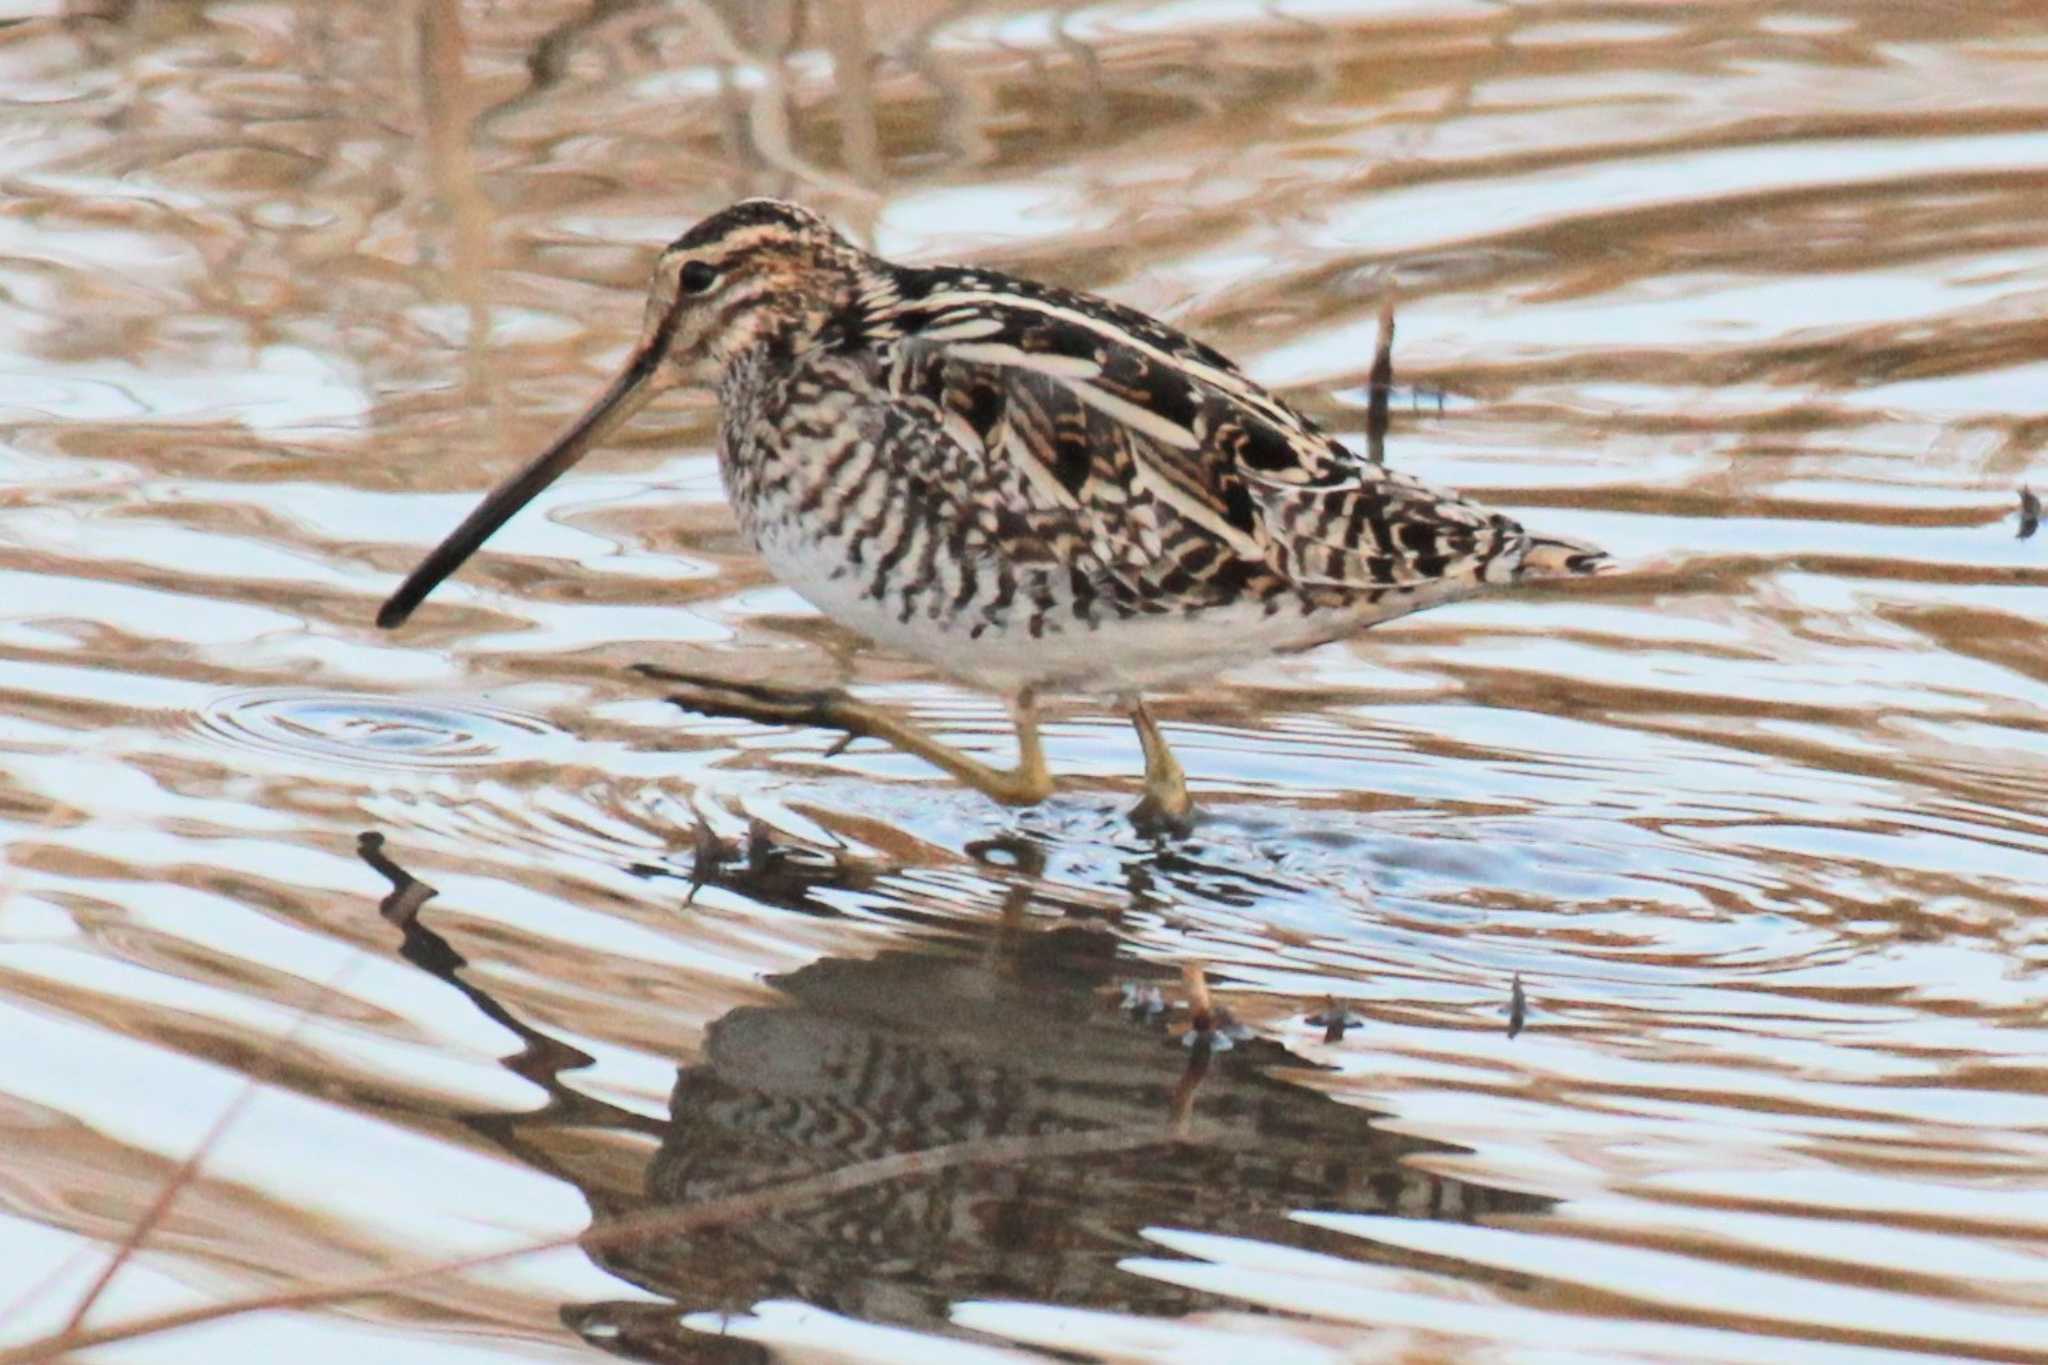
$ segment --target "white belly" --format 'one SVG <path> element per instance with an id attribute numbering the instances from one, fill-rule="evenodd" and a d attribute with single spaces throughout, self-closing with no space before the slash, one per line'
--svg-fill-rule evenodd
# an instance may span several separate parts
<path id="1" fill-rule="evenodd" d="M 1092 623 L 1074 614 L 1071 594 L 1057 578 L 1050 588 L 1056 604 L 1034 637 L 1020 616 L 1010 629 L 986 628 L 975 634 L 973 615 L 901 618 L 899 602 L 868 596 L 866 575 L 848 571 L 844 550 L 763 526 L 758 548 L 772 572 L 830 619 L 893 652 L 917 658 L 968 684 L 1007 695 L 1028 687 L 1048 692 L 1123 694 L 1214 674 L 1220 669 L 1342 638 L 1377 622 L 1465 594 L 1457 585 L 1436 584 L 1416 594 L 1305 614 L 1291 600 L 1275 612 L 1254 601 L 1124 618 L 1099 613 Z"/>

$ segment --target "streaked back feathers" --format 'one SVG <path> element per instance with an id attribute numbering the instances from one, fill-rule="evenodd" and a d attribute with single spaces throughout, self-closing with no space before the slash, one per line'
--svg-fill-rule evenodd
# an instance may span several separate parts
<path id="1" fill-rule="evenodd" d="M 749 200 L 714 215 L 686 233 L 662 255 L 656 298 L 668 296 L 684 318 L 675 343 L 700 353 L 691 368 L 700 384 L 730 380 L 737 366 L 758 400 L 728 401 L 724 457 L 736 503 L 771 485 L 833 477 L 847 486 L 814 491 L 791 505 L 843 534 L 912 534 L 908 521 L 829 515 L 838 502 L 873 503 L 877 481 L 887 485 L 912 463 L 1002 502 L 1006 514 L 972 536 L 974 555 L 1026 574 L 1051 558 L 1097 594 L 1104 612 L 1195 611 L 1224 601 L 1264 600 L 1272 611 L 1336 612 L 1350 602 L 1355 620 L 1332 624 L 1333 635 L 1527 570 L 1546 574 L 1598 572 L 1605 557 L 1590 548 L 1532 537 L 1510 518 L 1361 458 L 1229 361 L 1171 326 L 1105 299 L 966 267 L 897 267 L 854 246 L 808 210 L 773 200 Z M 927 475 L 879 491 L 884 500 L 932 490 Z M 851 552 L 890 563 L 900 577 L 901 554 Z M 847 442 L 876 446 L 858 459 L 837 448 Z M 765 504 L 742 522 L 783 514 Z M 718 275 L 692 296 L 707 268 Z"/>

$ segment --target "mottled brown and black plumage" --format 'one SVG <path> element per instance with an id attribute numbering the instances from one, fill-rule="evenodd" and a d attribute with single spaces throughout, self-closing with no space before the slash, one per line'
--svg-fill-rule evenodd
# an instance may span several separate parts
<path id="1" fill-rule="evenodd" d="M 639 348 L 607 394 L 550 449 L 491 496 L 394 594 L 378 621 L 393 626 L 510 515 L 661 389 L 715 389 L 721 404 L 720 469 L 741 526 L 777 575 L 838 621 L 1010 700 L 1024 755 L 1015 771 L 991 770 L 899 720 L 838 693 L 797 692 L 652 671 L 686 687 L 677 700 L 702 711 L 813 723 L 886 739 L 936 762 L 1002 800 L 1036 801 L 1050 789 L 1032 715 L 1035 696 L 1047 690 L 1117 695 L 1129 703 L 1147 751 L 1147 814 L 1177 820 L 1189 809 L 1180 771 L 1138 699 L 1144 689 L 1347 635 L 1380 621 L 1526 576 L 1599 572 L 1608 561 L 1597 549 L 1528 532 L 1510 518 L 1360 457 L 1209 348 L 1156 320 L 1107 300 L 970 268 L 897 266 L 856 248 L 808 210 L 775 200 L 747 200 L 698 224 L 660 255 Z"/>

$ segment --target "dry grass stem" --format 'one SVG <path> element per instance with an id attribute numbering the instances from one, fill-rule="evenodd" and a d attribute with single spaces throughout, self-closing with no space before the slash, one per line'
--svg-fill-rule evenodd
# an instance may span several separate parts
<path id="1" fill-rule="evenodd" d="M 1389 405 L 1392 380 L 1391 352 L 1394 334 L 1394 314 L 1391 302 L 1382 304 L 1378 320 L 1378 337 L 1374 360 L 1370 375 L 1366 431 L 1369 460 L 1376 464 L 1385 465 L 1385 440 L 1389 424 Z"/>
<path id="2" fill-rule="evenodd" d="M 318 1016 L 323 1005 L 359 963 L 353 956 L 317 988 L 284 1035 L 260 1058 L 231 1101 L 225 1107 L 165 1183 L 153 1201 L 132 1224 L 103 1269 L 80 1298 L 57 1335 L 58 1340 L 77 1335 L 85 1319 L 123 1267 L 166 1216 L 178 1197 L 196 1178 L 203 1163 L 278 1068 L 285 1053 L 296 1043 L 309 1023 Z"/>
<path id="3" fill-rule="evenodd" d="M 886 1181 L 913 1178 L 964 1165 L 1066 1157 L 1134 1149 L 1188 1139 L 1189 1134 L 1147 1127 L 964 1142 L 852 1164 L 829 1173 L 763 1189 L 680 1207 L 653 1210 L 572 1233 L 390 1273 L 147 1316 L 101 1328 L 84 1329 L 75 1318 L 62 1332 L 0 1352 L 0 1365 L 22 1365 L 53 1360 L 74 1352 L 255 1312 L 316 1307 L 411 1288 L 424 1277 L 459 1274 L 498 1265 L 522 1257 L 574 1246 L 590 1251 L 656 1236 L 674 1236 L 773 1213 Z M 1211 1144 L 1229 1140 L 1218 1133 L 1200 1138 Z"/>

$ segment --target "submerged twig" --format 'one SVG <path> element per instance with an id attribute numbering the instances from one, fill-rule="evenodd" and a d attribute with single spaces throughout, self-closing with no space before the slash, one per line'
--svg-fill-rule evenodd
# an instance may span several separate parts
<path id="1" fill-rule="evenodd" d="M 1182 965 L 1183 984 L 1188 994 L 1191 1028 L 1197 1034 L 1212 1033 L 1214 1028 L 1214 1007 L 1207 984 L 1204 966 L 1198 962 L 1189 962 Z"/>
<path id="2" fill-rule="evenodd" d="M 1330 1044 L 1341 1042 L 1351 1027 L 1363 1025 L 1366 1021 L 1362 1015 L 1352 1009 L 1348 1000 L 1340 999 L 1333 995 L 1326 998 L 1326 1008 L 1321 1012 L 1309 1015 L 1305 1021 L 1311 1026 L 1324 1028 L 1323 1043 Z"/>
<path id="3" fill-rule="evenodd" d="M 683 903 L 686 908 L 693 904 L 700 890 L 717 875 L 724 862 L 739 852 L 737 841 L 722 838 L 700 815 L 693 832 L 693 852 L 689 888 Z"/>
<path id="4" fill-rule="evenodd" d="M 392 860 L 384 851 L 384 836 L 375 830 L 358 834 L 358 857 L 391 883 L 393 891 L 380 902 L 379 910 L 381 918 L 402 930 L 409 930 L 416 922 L 419 910 L 430 900 L 439 894 L 438 889 L 419 880 Z"/>

